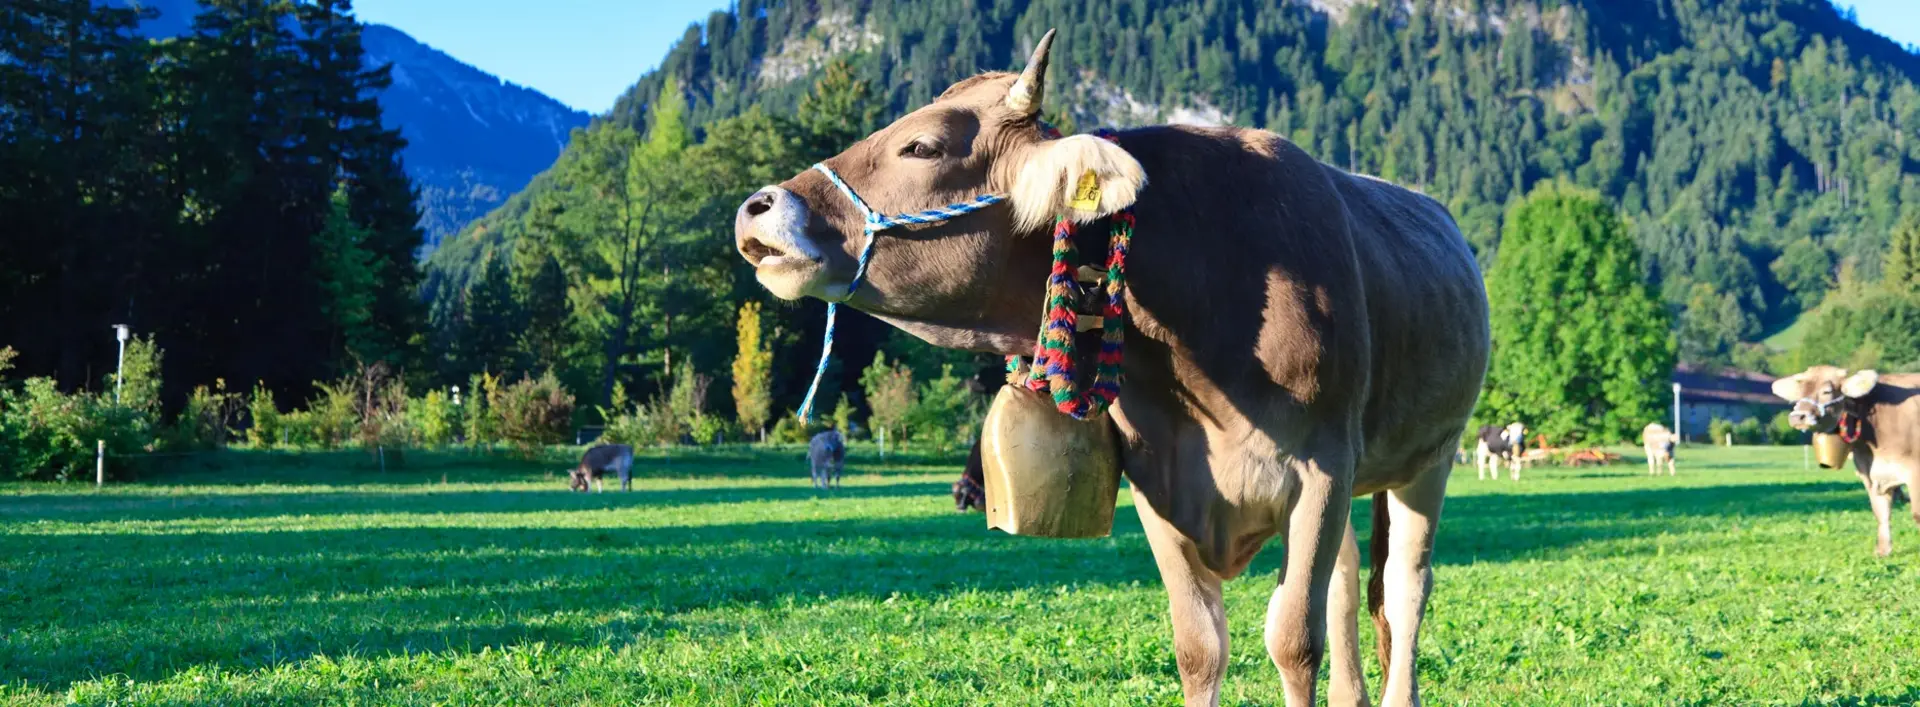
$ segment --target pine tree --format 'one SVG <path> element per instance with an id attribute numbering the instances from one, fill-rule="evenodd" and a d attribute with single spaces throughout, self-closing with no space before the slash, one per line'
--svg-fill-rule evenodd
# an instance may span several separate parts
<path id="1" fill-rule="evenodd" d="M 1891 233 L 1883 268 L 1883 279 L 1889 287 L 1901 292 L 1920 293 L 1920 209 L 1910 209 L 1907 215 Z"/>
<path id="2" fill-rule="evenodd" d="M 742 428 L 754 436 L 762 435 L 771 411 L 771 395 L 772 351 L 763 338 L 760 303 L 749 300 L 740 307 L 736 322 L 738 352 L 732 366 L 733 387 L 732 392 L 735 402 L 737 418 Z"/>
<path id="3" fill-rule="evenodd" d="M 324 225 L 312 236 L 315 278 L 321 293 L 319 310 L 329 331 L 335 360 L 345 364 L 352 362 L 370 363 L 387 359 L 392 349 L 382 345 L 373 325 L 371 313 L 378 275 L 377 257 L 364 248 L 370 233 L 353 222 L 347 190 L 343 187 L 335 191 Z"/>
<path id="4" fill-rule="evenodd" d="M 501 376 L 519 370 L 514 354 L 515 335 L 521 328 L 518 308 L 512 296 L 510 273 L 502 256 L 489 257 L 483 279 L 473 284 L 466 292 L 463 311 L 464 327 L 458 340 L 455 355 L 460 362 L 460 369 L 470 374 L 487 373 Z"/>

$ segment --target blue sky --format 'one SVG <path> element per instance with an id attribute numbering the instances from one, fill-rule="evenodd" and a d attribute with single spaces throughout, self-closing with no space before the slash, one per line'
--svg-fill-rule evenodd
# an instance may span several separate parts
<path id="1" fill-rule="evenodd" d="M 362 21 L 391 25 L 451 56 L 514 83 L 532 87 L 568 105 L 597 114 L 608 110 L 620 93 L 646 71 L 656 67 L 672 43 L 681 36 L 689 24 L 704 20 L 712 11 L 731 5 L 725 0 L 423 0 L 359 0 L 353 4 Z"/>
<path id="2" fill-rule="evenodd" d="M 653 68 L 689 24 L 703 20 L 712 11 L 731 5 L 727 0 L 549 0 L 541 3 L 524 0 L 360 0 L 354 4 L 362 20 L 395 26 L 421 41 L 481 69 L 515 83 L 535 88 L 573 107 L 597 114 L 610 108 L 614 100 L 644 72 Z M 1903 44 L 1920 44 L 1920 0 L 1841 0 L 1839 4 L 1854 6 L 1861 24 Z"/>

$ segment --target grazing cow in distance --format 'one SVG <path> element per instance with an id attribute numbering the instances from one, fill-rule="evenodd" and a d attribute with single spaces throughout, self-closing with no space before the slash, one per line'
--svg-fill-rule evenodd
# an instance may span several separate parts
<path id="1" fill-rule="evenodd" d="M 570 471 L 569 484 L 573 491 L 586 492 L 590 484 L 594 492 L 602 491 L 600 477 L 611 471 L 618 476 L 623 491 L 630 491 L 633 450 L 631 446 L 622 444 L 601 444 L 586 450 L 578 466 Z"/>
<path id="2" fill-rule="evenodd" d="M 810 440 L 808 454 L 811 479 L 814 487 L 821 489 L 837 487 L 843 471 L 846 448 L 844 440 L 840 432 L 834 429 L 830 429 L 817 434 Z"/>
<path id="3" fill-rule="evenodd" d="M 1665 465 L 1669 476 L 1676 475 L 1675 458 L 1675 450 L 1678 436 L 1658 422 L 1648 424 L 1643 430 L 1641 439 L 1646 456 L 1650 475 L 1657 475 L 1661 466 Z"/>
<path id="4" fill-rule="evenodd" d="M 984 477 L 981 439 L 976 437 L 962 475 L 953 485 L 952 490 L 956 511 L 965 512 L 973 507 L 985 511 Z"/>
<path id="5" fill-rule="evenodd" d="M 1499 463 L 1503 461 L 1509 466 L 1512 481 L 1520 478 L 1521 456 L 1523 451 L 1525 427 L 1521 422 L 1514 422 L 1503 428 L 1484 424 L 1477 432 L 1477 442 L 1475 456 L 1477 477 L 1482 480 L 1499 478 Z"/>
<path id="6" fill-rule="evenodd" d="M 1270 539 L 1285 537 L 1284 569 L 1266 612 L 1265 643 L 1290 707 L 1313 705 L 1323 658 L 1331 656 L 1329 699 L 1340 704 L 1366 701 L 1357 634 L 1360 559 L 1349 519 L 1353 496 L 1373 495 L 1370 594 L 1387 706 L 1418 704 L 1416 642 L 1432 583 L 1431 559 L 1452 456 L 1483 383 L 1491 343 L 1484 283 L 1469 245 L 1443 204 L 1421 194 L 1320 163 L 1280 135 L 1238 127 L 1156 126 L 1097 136 L 1057 137 L 1039 120 L 1052 32 L 1045 34 L 1022 74 L 988 73 L 959 81 L 931 102 L 810 169 L 750 196 L 736 212 L 735 245 L 767 290 L 784 299 L 822 298 L 864 311 L 936 346 L 1008 355 L 1034 353 L 1052 260 L 1055 217 L 1084 225 L 1090 238 L 1106 234 L 1116 213 L 1131 208 L 1132 236 L 1125 260 L 1125 338 L 1118 399 L 1106 416 L 1119 434 L 1121 463 L 1169 599 L 1175 658 L 1188 705 L 1215 705 L 1229 658 L 1223 582 L 1241 574 Z"/>
<path id="7" fill-rule="evenodd" d="M 1848 446 L 1858 475 L 1867 490 L 1877 525 L 1875 553 L 1883 558 L 1891 553 L 1891 511 L 1897 490 L 1906 486 L 1910 497 L 1920 486 L 1920 374 L 1880 374 L 1870 369 L 1851 373 L 1833 366 L 1814 366 L 1803 372 L 1773 381 L 1772 393 L 1793 403 L 1788 420 L 1796 430 L 1838 435 Z M 1920 506 L 1909 503 L 1914 520 L 1920 524 Z"/>

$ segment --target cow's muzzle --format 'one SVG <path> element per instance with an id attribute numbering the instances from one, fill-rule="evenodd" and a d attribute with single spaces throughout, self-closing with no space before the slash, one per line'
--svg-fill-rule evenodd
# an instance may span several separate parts
<path id="1" fill-rule="evenodd" d="M 821 249 L 806 234 L 811 215 L 805 201 L 790 191 L 777 186 L 768 186 L 753 194 L 737 209 L 735 223 L 736 249 L 755 268 L 756 279 L 778 298 L 792 300 L 807 296 L 821 297 L 828 294 L 826 260 Z"/>

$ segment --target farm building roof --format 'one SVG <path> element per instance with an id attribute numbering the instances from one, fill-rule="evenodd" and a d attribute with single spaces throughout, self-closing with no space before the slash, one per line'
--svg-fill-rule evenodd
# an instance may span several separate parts
<path id="1" fill-rule="evenodd" d="M 1680 363 L 1674 370 L 1672 381 L 1681 385 L 1681 403 L 1723 403 L 1785 408 L 1789 404 L 1771 393 L 1771 384 L 1775 378 L 1763 373 L 1731 368 L 1708 369 Z"/>

